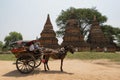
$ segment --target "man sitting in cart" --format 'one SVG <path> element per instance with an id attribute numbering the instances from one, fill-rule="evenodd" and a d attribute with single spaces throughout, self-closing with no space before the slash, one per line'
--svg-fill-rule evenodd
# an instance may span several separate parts
<path id="1" fill-rule="evenodd" d="M 40 49 L 39 44 L 34 42 L 35 41 L 32 41 L 30 46 L 29 47 L 29 51 L 35 53 L 35 54 L 39 54 L 40 53 L 39 50 Z"/>

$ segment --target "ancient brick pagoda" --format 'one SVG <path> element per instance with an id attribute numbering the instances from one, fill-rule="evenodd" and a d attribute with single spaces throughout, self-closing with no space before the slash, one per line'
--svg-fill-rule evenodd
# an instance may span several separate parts
<path id="1" fill-rule="evenodd" d="M 58 39 L 56 38 L 56 34 L 53 29 L 53 27 L 50 20 L 49 14 L 48 14 L 46 22 L 44 26 L 44 29 L 42 30 L 40 40 L 39 38 L 41 46 L 48 48 L 50 48 L 54 49 L 59 48 Z"/>
<path id="2" fill-rule="evenodd" d="M 63 38 L 63 41 L 61 45 L 63 46 L 67 45 L 71 45 L 75 47 L 78 51 L 84 51 L 89 50 L 89 46 L 84 40 L 84 38 L 82 34 L 81 33 L 79 25 L 78 20 L 76 20 L 76 15 L 75 17 L 74 12 L 71 12 L 72 16 L 71 15 L 69 20 L 67 20 L 67 21 L 65 29 L 65 34 Z"/>
<path id="3" fill-rule="evenodd" d="M 87 42 L 90 44 L 90 50 L 93 51 L 115 51 L 116 49 L 116 48 L 115 44 L 111 41 L 109 41 L 111 40 L 107 38 L 102 31 L 102 30 L 97 20 L 96 21 L 96 16 L 94 16 L 93 22 L 91 27 Z"/>

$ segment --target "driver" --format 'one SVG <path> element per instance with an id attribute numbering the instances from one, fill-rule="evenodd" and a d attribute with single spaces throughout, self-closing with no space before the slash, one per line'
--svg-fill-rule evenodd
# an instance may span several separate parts
<path id="1" fill-rule="evenodd" d="M 34 52 L 35 48 L 34 46 L 34 42 L 31 42 L 31 44 L 29 48 L 30 53 L 31 52 Z"/>

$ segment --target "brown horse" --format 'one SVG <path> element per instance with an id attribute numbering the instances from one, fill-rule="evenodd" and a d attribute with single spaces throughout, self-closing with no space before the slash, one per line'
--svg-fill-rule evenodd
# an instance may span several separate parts
<path id="1" fill-rule="evenodd" d="M 50 57 L 54 59 L 61 59 L 61 63 L 60 70 L 63 71 L 62 67 L 63 65 L 63 61 L 65 57 L 66 56 L 68 51 L 72 53 L 73 55 L 74 51 L 74 50 L 72 46 L 66 46 L 58 50 L 56 50 L 50 49 L 49 51 L 49 49 L 44 51 L 44 54 L 43 59 L 45 60 L 44 65 L 44 70 L 47 71 L 46 69 L 46 65 L 48 70 L 49 70 L 48 62 Z"/>

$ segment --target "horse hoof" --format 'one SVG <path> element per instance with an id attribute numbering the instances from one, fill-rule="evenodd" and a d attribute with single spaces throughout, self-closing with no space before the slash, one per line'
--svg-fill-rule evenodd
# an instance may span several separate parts
<path id="1" fill-rule="evenodd" d="M 43 70 L 46 72 L 48 70 Z"/>
<path id="2" fill-rule="evenodd" d="M 63 72 L 63 70 L 60 71 Z"/>

